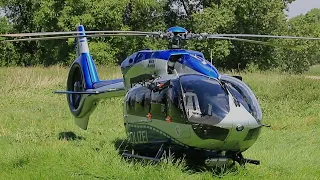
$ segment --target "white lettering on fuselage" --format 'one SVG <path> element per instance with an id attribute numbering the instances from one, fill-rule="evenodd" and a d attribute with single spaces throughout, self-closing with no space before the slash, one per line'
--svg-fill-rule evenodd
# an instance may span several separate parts
<path id="1" fill-rule="evenodd" d="M 147 143 L 148 141 L 148 136 L 147 131 L 133 131 L 129 133 L 130 137 L 130 141 L 135 144 L 140 143 Z"/>
<path id="2" fill-rule="evenodd" d="M 155 68 L 155 61 L 153 60 L 149 60 L 148 64 L 148 68 Z"/>

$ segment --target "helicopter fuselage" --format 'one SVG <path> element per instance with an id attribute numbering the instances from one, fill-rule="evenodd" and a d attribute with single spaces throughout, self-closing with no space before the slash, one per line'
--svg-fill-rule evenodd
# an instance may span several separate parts
<path id="1" fill-rule="evenodd" d="M 192 148 L 226 152 L 230 151 L 235 152 L 243 152 L 252 146 L 260 134 L 262 114 L 258 103 L 251 90 L 241 81 L 230 76 L 220 75 L 216 68 L 209 62 L 204 57 L 202 53 L 194 51 L 178 49 L 174 50 L 152 51 L 148 50 L 140 51 L 127 58 L 121 65 L 126 92 L 123 109 L 124 115 L 124 122 L 127 134 L 130 142 L 136 145 L 140 145 L 155 144 L 159 142 L 169 142 L 177 147 L 184 148 Z"/>

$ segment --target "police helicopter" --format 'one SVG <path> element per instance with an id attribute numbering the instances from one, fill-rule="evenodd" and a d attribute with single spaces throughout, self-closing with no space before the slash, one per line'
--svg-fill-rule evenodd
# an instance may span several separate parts
<path id="1" fill-rule="evenodd" d="M 257 99 L 249 86 L 242 81 L 242 77 L 222 74 L 207 60 L 201 52 L 184 49 L 180 45 L 183 40 L 202 40 L 211 39 L 239 41 L 258 44 L 288 48 L 295 48 L 245 38 L 256 37 L 292 39 L 320 40 L 320 38 L 245 34 L 210 34 L 204 33 L 198 34 L 190 33 L 184 28 L 178 26 L 169 28 L 166 32 L 118 31 L 85 31 L 84 26 L 79 24 L 77 31 L 61 32 L 49 32 L 14 34 L 4 34 L 0 35 L 5 42 L 62 39 L 75 38 L 77 59 L 71 65 L 67 79 L 66 90 L 54 92 L 60 94 L 66 94 L 69 107 L 71 112 L 75 118 L 75 124 L 87 131 L 89 119 L 101 99 L 124 96 L 123 107 L 124 126 L 132 151 L 123 151 L 122 156 L 160 161 L 162 155 L 165 151 L 186 153 L 199 160 L 208 166 L 219 166 L 237 162 L 241 165 L 248 163 L 259 165 L 260 161 L 247 159 L 243 157 L 242 153 L 250 148 L 256 141 L 259 136 L 261 128 L 265 126 L 262 122 L 262 112 Z M 112 36 L 130 36 L 166 39 L 170 41 L 168 49 L 162 50 L 143 50 L 136 52 L 128 57 L 122 62 L 121 67 L 123 78 L 110 80 L 100 80 L 94 61 L 90 54 L 87 37 L 110 37 Z M 155 156 L 136 154 L 135 152 L 145 152 L 157 152 Z"/>

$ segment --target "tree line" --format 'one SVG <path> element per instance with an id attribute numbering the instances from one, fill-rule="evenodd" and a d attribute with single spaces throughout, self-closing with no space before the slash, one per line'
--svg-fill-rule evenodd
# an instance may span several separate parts
<path id="1" fill-rule="evenodd" d="M 191 32 L 201 33 L 199 32 L 213 33 L 289 35 L 294 36 L 311 36 L 320 37 L 320 9 L 314 9 L 307 13 L 288 20 L 285 11 L 294 0 L 270 0 L 266 1 L 256 0 L 89 0 L 0 0 L 1 13 L 0 22 L 0 33 L 46 32 L 51 31 L 74 31 L 78 24 L 83 24 L 87 30 L 127 30 L 150 31 L 164 31 L 170 27 L 178 25 L 184 27 Z M 306 70 L 312 65 L 319 63 L 319 41 L 293 40 L 283 40 L 259 38 L 255 38 L 255 40 L 269 41 L 278 44 L 299 46 L 297 50 L 223 40 L 191 41 L 186 42 L 186 48 L 203 52 L 208 60 L 211 56 L 213 62 L 217 67 L 227 69 L 243 69 L 252 66 L 262 70 L 273 69 L 278 69 L 289 72 L 300 73 Z M 66 40 L 55 40 L 24 42 L 9 42 L 0 44 L 0 66 L 24 66 L 43 65 L 48 66 L 56 64 L 68 65 L 75 59 L 74 44 L 73 38 Z M 142 38 L 124 37 L 111 37 L 109 38 L 91 38 L 89 46 L 93 57 L 98 65 L 103 64 L 112 65 L 121 63 L 126 57 L 136 51 L 143 49 L 167 49 L 167 41 Z"/>

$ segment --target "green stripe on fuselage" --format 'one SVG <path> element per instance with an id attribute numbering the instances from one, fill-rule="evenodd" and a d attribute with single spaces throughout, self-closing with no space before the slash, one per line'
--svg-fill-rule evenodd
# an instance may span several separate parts
<path id="1" fill-rule="evenodd" d="M 248 141 L 231 142 L 225 141 L 221 141 L 213 139 L 206 139 L 204 140 L 198 137 L 194 132 L 190 124 L 184 124 L 171 122 L 167 122 L 166 120 L 153 119 L 149 120 L 145 117 L 130 115 L 128 115 L 125 119 L 127 126 L 126 128 L 129 138 L 132 138 L 132 143 L 138 144 L 143 143 L 150 143 L 153 141 L 162 141 L 171 140 L 172 143 L 175 143 L 183 146 L 194 147 L 201 149 L 216 150 L 233 150 L 248 149 L 245 147 L 250 147 L 254 142 L 256 140 Z M 241 142 L 241 147 L 239 146 L 239 142 Z"/>

